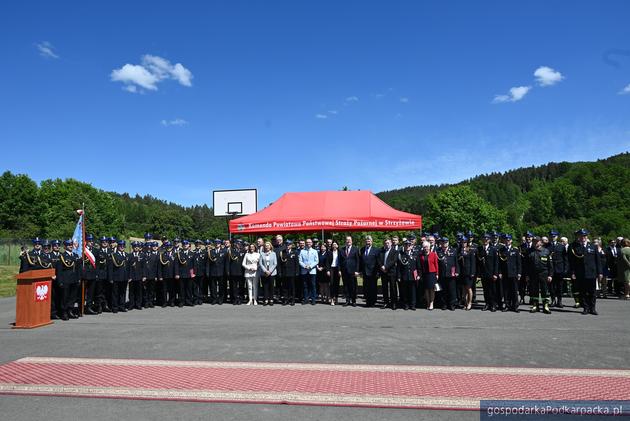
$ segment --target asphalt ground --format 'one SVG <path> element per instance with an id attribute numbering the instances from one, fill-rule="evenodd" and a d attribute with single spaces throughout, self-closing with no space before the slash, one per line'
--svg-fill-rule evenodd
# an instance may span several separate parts
<path id="1" fill-rule="evenodd" d="M 413 311 L 319 305 L 258 307 L 228 305 L 136 310 L 125 313 L 88 316 L 32 330 L 11 330 L 15 315 L 15 298 L 0 299 L 0 362 L 4 363 L 28 356 L 152 359 L 326 363 L 551 367 L 564 368 L 630 368 L 628 353 L 630 343 L 629 302 L 615 299 L 598 300 L 599 316 L 582 316 L 579 310 L 566 307 L 550 315 L 528 313 L 524 305 L 520 314 L 511 313 L 472 311 Z M 92 419 L 259 419 L 263 420 L 358 419 L 366 420 L 377 419 L 479 419 L 479 413 L 464 411 L 445 411 L 250 404 L 225 404 L 49 397 L 0 396 L 1 419 Z"/>

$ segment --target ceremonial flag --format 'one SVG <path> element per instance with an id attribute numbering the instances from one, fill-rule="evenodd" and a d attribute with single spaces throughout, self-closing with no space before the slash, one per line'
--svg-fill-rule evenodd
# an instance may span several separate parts
<path id="1" fill-rule="evenodd" d="M 77 255 L 81 258 L 84 256 L 86 256 L 93 267 L 95 267 L 95 258 L 92 252 L 85 247 L 85 241 L 84 218 L 84 210 L 77 210 L 77 212 L 80 216 L 73 235 L 72 239 L 74 246 L 73 253 Z"/>

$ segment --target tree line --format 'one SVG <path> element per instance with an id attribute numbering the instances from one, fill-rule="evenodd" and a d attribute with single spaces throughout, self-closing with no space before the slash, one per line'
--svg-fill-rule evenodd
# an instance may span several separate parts
<path id="1" fill-rule="evenodd" d="M 457 231 L 470 230 L 478 232 L 494 230 L 520 235 L 528 229 L 543 234 L 553 227 L 567 236 L 581 226 L 595 234 L 608 238 L 630 234 L 630 214 L 628 181 L 630 177 L 630 153 L 623 153 L 596 162 L 552 163 L 537 167 L 522 168 L 506 172 L 481 175 L 454 185 L 430 185 L 410 187 L 378 193 L 379 197 L 395 208 L 422 215 L 425 230 L 439 230 L 442 235 L 454 236 Z M 224 237 L 228 231 L 226 219 L 213 217 L 212 208 L 204 204 L 187 207 L 153 197 L 108 192 L 74 179 L 47 179 L 38 184 L 26 175 L 6 171 L 0 177 L 0 238 L 30 238 L 36 236 L 47 238 L 64 238 L 73 232 L 77 217 L 75 211 L 84 203 L 86 210 L 86 228 L 97 235 L 112 235 L 123 238 L 141 237 L 146 231 L 169 237 L 202 238 Z M 384 233 L 373 233 L 376 240 L 383 237 Z"/>

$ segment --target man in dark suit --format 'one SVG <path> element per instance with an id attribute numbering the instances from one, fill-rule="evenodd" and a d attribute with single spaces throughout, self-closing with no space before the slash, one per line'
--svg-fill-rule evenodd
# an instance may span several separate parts
<path id="1" fill-rule="evenodd" d="M 126 303 L 125 304 L 128 281 L 128 269 L 127 265 L 128 261 L 127 253 L 125 251 L 125 241 L 120 239 L 117 243 L 117 249 L 111 253 L 108 262 L 108 280 L 111 286 L 111 308 L 113 313 L 117 313 L 118 311 L 127 312 Z"/>
<path id="2" fill-rule="evenodd" d="M 179 281 L 179 286 L 180 298 L 179 307 L 186 306 L 193 306 L 192 284 L 192 280 L 195 276 L 194 271 L 194 255 L 190 248 L 190 242 L 187 240 L 182 240 L 182 248 L 175 253 L 174 266 L 175 279 Z"/>
<path id="3" fill-rule="evenodd" d="M 368 235 L 365 240 L 365 246 L 360 251 L 360 269 L 363 279 L 363 289 L 367 307 L 372 307 L 376 304 L 377 298 L 377 275 L 379 251 L 373 245 L 372 237 Z"/>
<path id="4" fill-rule="evenodd" d="M 155 290 L 159 275 L 159 264 L 160 266 L 159 258 L 158 245 L 157 241 L 150 241 L 150 249 L 145 256 L 145 273 L 146 279 L 143 291 L 144 292 L 143 307 L 148 308 L 154 308 Z"/>
<path id="5" fill-rule="evenodd" d="M 339 259 L 340 268 L 346 295 L 346 302 L 342 305 L 346 306 L 351 305 L 354 307 L 356 306 L 357 278 L 360 272 L 360 262 L 359 251 L 357 247 L 352 245 L 352 236 L 347 236 L 345 245 L 341 251 Z"/>
<path id="6" fill-rule="evenodd" d="M 61 320 L 67 320 L 70 318 L 78 318 L 77 314 L 72 312 L 74 304 L 72 293 L 72 288 L 79 284 L 80 271 L 79 267 L 80 263 L 80 259 L 77 255 L 73 253 L 73 240 L 64 240 L 64 253 L 60 254 L 60 259 L 56 262 L 55 273 L 56 279 L 59 284 L 60 298 L 59 302 L 61 305 L 59 309 Z"/>
<path id="7" fill-rule="evenodd" d="M 552 302 L 551 307 L 563 308 L 562 299 L 562 292 L 564 279 L 568 271 L 568 258 L 567 249 L 564 244 L 558 241 L 559 232 L 553 230 L 549 232 L 551 240 L 548 246 L 552 256 L 553 270 L 551 288 L 551 296 Z"/>
<path id="8" fill-rule="evenodd" d="M 398 294 L 397 291 L 397 264 L 399 251 L 395 250 L 390 239 L 385 239 L 384 246 L 379 255 L 378 262 L 379 272 L 381 276 L 381 280 L 384 300 L 383 308 L 391 307 L 394 311 L 396 308 Z"/>

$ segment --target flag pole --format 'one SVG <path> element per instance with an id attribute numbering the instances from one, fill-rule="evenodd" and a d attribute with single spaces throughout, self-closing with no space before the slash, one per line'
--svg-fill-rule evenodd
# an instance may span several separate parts
<path id="1" fill-rule="evenodd" d="M 85 263 L 85 206 L 83 201 L 82 206 L 82 212 L 81 216 L 82 220 L 82 244 L 81 259 L 82 263 L 81 284 L 81 299 L 80 312 L 82 316 L 84 315 L 85 293 L 85 282 L 83 278 Z"/>

